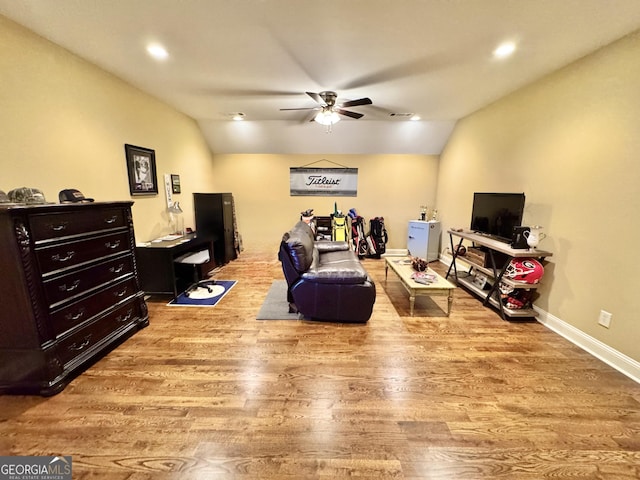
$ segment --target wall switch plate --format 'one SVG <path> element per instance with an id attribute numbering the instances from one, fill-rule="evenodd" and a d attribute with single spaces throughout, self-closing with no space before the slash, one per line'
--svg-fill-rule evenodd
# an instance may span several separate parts
<path id="1" fill-rule="evenodd" d="M 602 310 L 600 312 L 598 323 L 606 328 L 609 328 L 612 318 L 612 314 L 609 312 Z"/>

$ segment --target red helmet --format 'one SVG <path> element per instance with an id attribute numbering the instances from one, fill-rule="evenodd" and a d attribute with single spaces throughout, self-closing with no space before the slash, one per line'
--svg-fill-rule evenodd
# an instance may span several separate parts
<path id="1" fill-rule="evenodd" d="M 529 308 L 531 305 L 531 301 L 534 293 L 530 290 L 516 289 L 508 295 L 503 295 L 502 300 L 503 305 L 510 309 L 518 309 Z"/>
<path id="2" fill-rule="evenodd" d="M 520 281 L 532 284 L 538 283 L 544 273 L 544 269 L 541 263 L 533 258 L 515 258 L 512 259 L 505 272 L 504 276 L 516 281 Z"/>

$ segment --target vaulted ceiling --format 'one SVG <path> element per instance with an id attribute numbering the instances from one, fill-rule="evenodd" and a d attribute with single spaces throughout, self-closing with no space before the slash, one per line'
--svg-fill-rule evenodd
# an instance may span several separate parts
<path id="1" fill-rule="evenodd" d="M 0 0 L 0 13 L 196 119 L 213 153 L 440 153 L 457 120 L 619 38 L 640 28 L 640 0 L 127 0 Z M 313 108 L 319 105 L 306 93 L 326 90 L 336 90 L 340 102 L 368 96 L 374 104 L 349 108 L 365 115 L 357 120 L 345 116 L 328 134 L 325 127 L 309 121 L 311 110 L 280 111 L 284 108 Z M 163 44 L 169 56 L 162 62 L 151 58 L 145 50 L 149 43 Z M 502 42 L 512 42 L 517 49 L 509 58 L 497 59 L 491 54 Z M 244 121 L 232 121 L 232 113 L 244 113 Z M 409 114 L 420 115 L 420 121 L 409 121 Z"/>

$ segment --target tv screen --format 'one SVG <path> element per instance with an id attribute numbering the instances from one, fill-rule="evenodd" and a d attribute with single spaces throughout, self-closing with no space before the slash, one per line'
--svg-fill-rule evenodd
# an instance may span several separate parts
<path id="1" fill-rule="evenodd" d="M 510 242 L 512 237 L 513 227 L 521 225 L 525 201 L 525 197 L 524 193 L 476 193 L 474 195 L 471 224 L 471 230 L 477 233 L 484 234 L 501 241 Z"/>

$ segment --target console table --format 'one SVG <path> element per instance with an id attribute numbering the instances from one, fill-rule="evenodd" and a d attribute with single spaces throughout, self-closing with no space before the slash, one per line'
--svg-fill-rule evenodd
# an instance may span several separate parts
<path id="1" fill-rule="evenodd" d="M 176 239 L 166 241 L 150 242 L 136 246 L 136 255 L 138 259 L 140 279 L 143 291 L 148 294 L 160 294 L 178 296 L 179 292 L 174 262 L 176 258 L 186 253 L 199 251 L 205 249 L 209 250 L 210 263 L 205 265 L 205 268 L 214 266 L 214 237 L 209 235 L 199 235 L 195 232 Z"/>
<path id="2" fill-rule="evenodd" d="M 514 249 L 508 244 L 484 235 L 477 234 L 469 231 L 461 231 L 449 230 L 450 243 L 453 259 L 446 275 L 447 279 L 453 270 L 456 282 L 483 299 L 483 305 L 490 305 L 498 309 L 502 318 L 506 319 L 514 317 L 535 317 L 536 313 L 533 308 L 511 309 L 504 306 L 500 298 L 499 284 L 502 282 L 516 289 L 534 290 L 538 288 L 539 284 L 532 284 L 505 278 L 504 274 L 509 264 L 513 258 L 534 258 L 541 261 L 548 257 L 553 256 L 551 252 L 535 249 Z M 483 263 L 469 256 L 462 256 L 457 253 L 464 240 L 472 241 L 473 245 L 483 247 L 486 252 L 488 262 Z M 458 276 L 458 261 L 463 261 L 469 268 L 468 273 L 479 272 L 486 277 L 490 286 L 489 290 L 485 290 L 474 283 L 467 277 Z M 454 236 L 459 240 L 454 246 Z"/>

